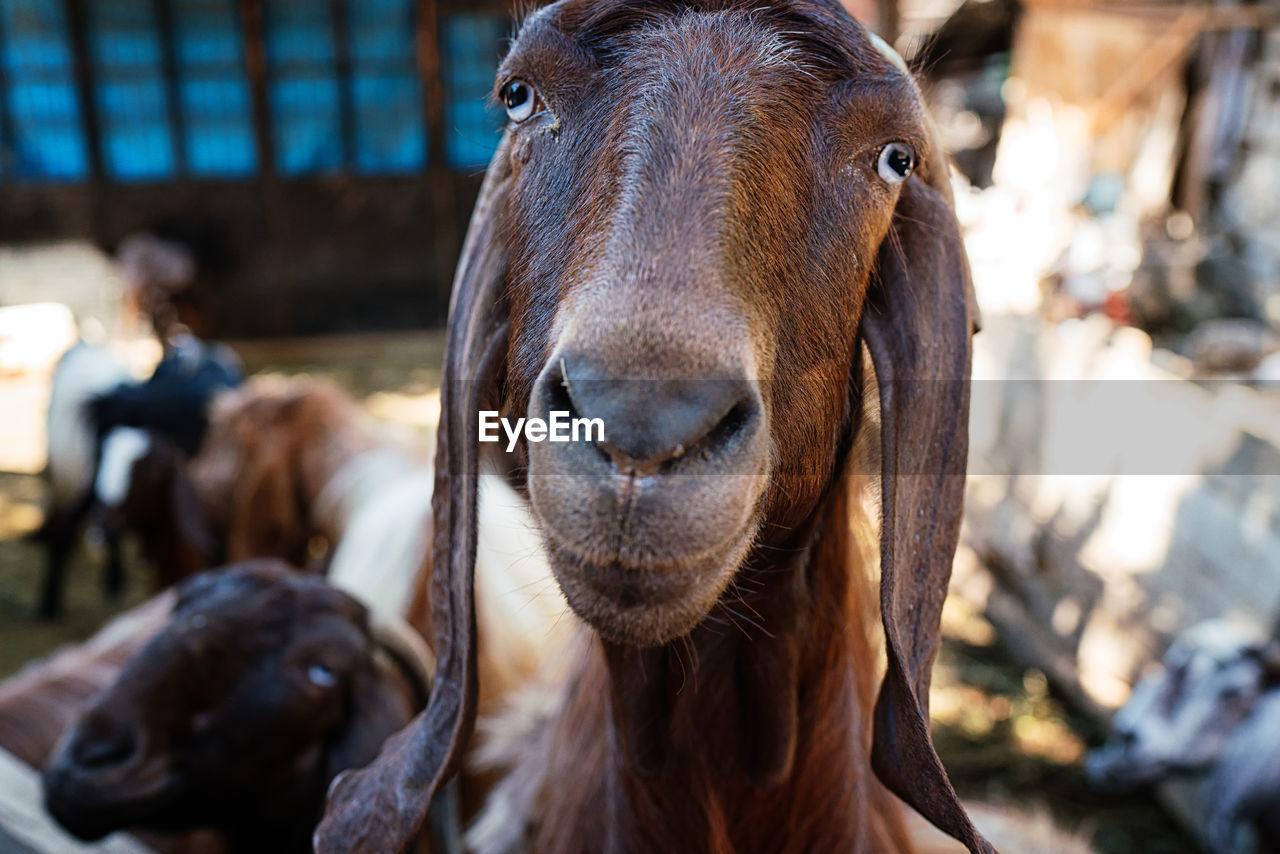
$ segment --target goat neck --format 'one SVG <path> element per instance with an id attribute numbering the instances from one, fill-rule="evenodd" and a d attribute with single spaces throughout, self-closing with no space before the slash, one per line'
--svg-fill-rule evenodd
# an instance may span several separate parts
<path id="1" fill-rule="evenodd" d="M 650 649 L 624 648 L 593 639 L 556 707 L 509 779 L 513 789 L 494 799 L 500 809 L 523 814 L 484 817 L 507 832 L 470 840 L 484 853 L 523 848 L 557 854 L 574 852 L 676 850 L 791 852 L 818 850 L 900 853 L 912 850 L 895 800 L 871 775 L 869 727 L 881 667 L 872 563 L 854 533 L 869 526 L 864 514 L 848 518 L 857 481 L 839 484 L 823 513 L 796 536 L 798 545 L 783 557 L 767 561 L 754 554 L 736 588 L 724 597 L 708 620 L 684 638 Z"/>

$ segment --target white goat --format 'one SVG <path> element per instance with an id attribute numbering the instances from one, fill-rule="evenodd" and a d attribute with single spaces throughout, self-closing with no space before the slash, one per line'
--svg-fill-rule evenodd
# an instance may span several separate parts
<path id="1" fill-rule="evenodd" d="M 1097 784 L 1122 789 L 1132 788 L 1177 774 L 1193 774 L 1207 770 L 1218 759 L 1230 734 L 1251 712 L 1274 665 L 1276 646 L 1250 630 L 1225 620 L 1213 620 L 1196 625 L 1179 636 L 1165 654 L 1160 670 L 1139 680 L 1125 706 L 1114 715 L 1107 744 L 1091 753 L 1086 766 L 1090 778 Z"/>
<path id="2" fill-rule="evenodd" d="M 1192 627 L 1177 638 L 1164 657 L 1160 670 L 1141 679 L 1127 704 L 1115 715 L 1107 744 L 1091 753 L 1085 768 L 1097 786 L 1124 790 L 1178 776 L 1209 775 L 1203 791 L 1207 808 L 1210 849 L 1221 854 L 1250 850 L 1239 841 L 1245 824 L 1256 821 L 1266 852 L 1279 850 L 1280 838 L 1280 693 L 1280 643 L 1225 620 L 1212 620 Z"/>
<path id="3" fill-rule="evenodd" d="M 130 372 L 108 349 L 80 341 L 63 355 L 55 368 L 47 417 L 47 475 L 50 488 L 50 499 L 44 524 L 36 536 L 47 546 L 48 559 L 39 606 L 41 617 L 52 618 L 60 611 L 63 572 L 93 502 L 99 455 L 97 428 L 88 406 L 94 398 L 132 380 Z M 118 542 L 110 540 L 106 584 L 109 592 L 118 593 L 124 582 Z"/>
<path id="4" fill-rule="evenodd" d="M 48 454 L 48 474 L 54 506 L 60 508 L 70 507 L 83 497 L 94 481 L 97 463 L 96 432 L 87 404 L 95 397 L 133 379 L 127 368 L 108 349 L 81 341 L 65 353 L 58 362 L 53 377 L 47 420 Z"/>

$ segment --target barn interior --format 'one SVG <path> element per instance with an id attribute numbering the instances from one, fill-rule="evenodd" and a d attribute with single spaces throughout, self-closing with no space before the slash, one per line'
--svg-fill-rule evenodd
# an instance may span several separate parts
<path id="1" fill-rule="evenodd" d="M 1145 0 L 846 0 L 849 10 L 892 43 L 914 68 L 954 163 L 953 187 L 984 324 L 975 341 L 965 522 L 946 609 L 931 706 L 935 742 L 961 796 L 1026 809 L 1103 854 L 1185 854 L 1207 850 L 1212 783 L 1205 774 L 1167 779 L 1118 796 L 1089 778 L 1085 758 L 1107 738 L 1110 720 L 1179 634 L 1209 619 L 1228 619 L 1280 642 L 1280 11 L 1273 3 Z M 248 377 L 323 377 L 336 383 L 388 434 L 429 454 L 439 419 L 441 363 L 451 283 L 472 208 L 504 123 L 491 81 L 524 6 L 503 0 L 0 0 L 0 680 L 66 644 L 78 643 L 155 591 L 138 543 L 125 539 L 123 593 L 103 594 L 104 541 L 91 529 L 72 553 L 59 617 L 38 615 L 46 552 L 37 538 L 50 510 L 48 409 L 57 360 L 80 339 L 105 347 L 139 381 L 152 373 L 174 325 L 233 351 Z"/>

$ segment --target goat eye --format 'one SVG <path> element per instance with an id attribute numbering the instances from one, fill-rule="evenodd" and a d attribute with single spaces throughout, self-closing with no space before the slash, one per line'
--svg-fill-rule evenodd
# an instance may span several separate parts
<path id="1" fill-rule="evenodd" d="M 512 122 L 519 123 L 531 117 L 535 112 L 538 99 L 532 87 L 521 80 L 514 80 L 503 88 L 501 96 L 509 118 Z"/>
<path id="2" fill-rule="evenodd" d="M 329 688 L 335 686 L 338 681 L 337 675 L 330 669 L 324 665 L 319 663 L 310 665 L 307 672 L 308 679 L 313 685 L 323 688 Z"/>
<path id="3" fill-rule="evenodd" d="M 902 143 L 890 143 L 881 149 L 878 159 L 877 168 L 879 176 L 888 183 L 895 184 L 905 181 L 911 174 L 916 166 L 916 154 L 910 146 Z"/>

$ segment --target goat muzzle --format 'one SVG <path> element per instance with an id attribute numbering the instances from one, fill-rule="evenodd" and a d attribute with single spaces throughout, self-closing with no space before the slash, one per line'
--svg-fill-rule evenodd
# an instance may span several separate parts
<path id="1" fill-rule="evenodd" d="M 769 471 L 768 415 L 757 387 L 742 370 L 723 369 L 712 379 L 684 379 L 669 369 L 621 377 L 590 352 L 568 350 L 549 359 L 532 392 L 529 417 L 548 420 L 553 412 L 566 412 L 574 419 L 595 419 L 604 429 L 590 440 L 529 443 L 529 485 L 534 509 L 545 526 L 553 570 L 573 609 L 605 636 L 618 643 L 647 646 L 664 643 L 693 629 L 725 588 L 754 538 L 758 505 Z M 661 362 L 678 363 L 681 358 L 664 353 Z"/>

